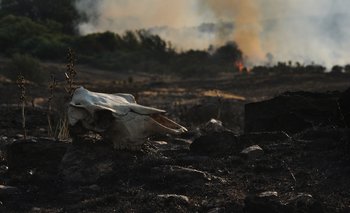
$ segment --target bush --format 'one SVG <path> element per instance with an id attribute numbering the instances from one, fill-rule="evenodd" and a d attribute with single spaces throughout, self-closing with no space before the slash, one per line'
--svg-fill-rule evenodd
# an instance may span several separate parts
<path id="1" fill-rule="evenodd" d="M 9 78 L 13 80 L 16 80 L 19 73 L 23 73 L 22 74 L 25 78 L 25 79 L 38 83 L 42 83 L 46 80 L 48 76 L 47 75 L 43 70 L 38 60 L 29 55 L 26 55 L 16 54 L 14 55 L 13 55 L 10 62 L 5 68 L 5 72 L 4 74 Z"/>
<path id="2" fill-rule="evenodd" d="M 31 19 L 23 17 L 18 17 L 10 15 L 0 19 L 0 44 L 1 48 L 5 53 L 10 54 L 18 51 L 18 46 L 24 41 L 29 38 L 31 38 L 47 33 L 48 30 L 44 26 L 34 22 Z"/>

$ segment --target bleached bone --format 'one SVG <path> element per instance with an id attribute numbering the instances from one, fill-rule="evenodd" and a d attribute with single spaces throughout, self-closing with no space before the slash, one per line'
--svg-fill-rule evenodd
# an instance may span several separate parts
<path id="1" fill-rule="evenodd" d="M 161 114 L 166 111 L 137 104 L 134 97 L 129 94 L 118 93 L 114 94 L 109 94 L 92 92 L 82 87 L 76 89 L 74 93 L 68 109 L 68 118 L 71 129 L 81 125 L 84 129 L 93 131 L 101 134 L 104 139 L 113 143 L 115 149 L 137 149 L 145 142 L 147 137 L 157 133 L 166 134 L 180 134 L 186 132 L 186 128 L 169 119 Z"/>

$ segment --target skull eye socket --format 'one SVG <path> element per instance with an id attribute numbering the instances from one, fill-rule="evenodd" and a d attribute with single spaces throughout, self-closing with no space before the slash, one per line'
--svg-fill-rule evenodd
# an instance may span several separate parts
<path id="1" fill-rule="evenodd" d="M 95 111 L 94 118 L 95 116 L 95 125 L 99 126 L 100 128 L 105 129 L 107 128 L 113 123 L 114 119 L 114 118 L 111 111 L 107 110 L 97 110 L 99 111 Z"/>

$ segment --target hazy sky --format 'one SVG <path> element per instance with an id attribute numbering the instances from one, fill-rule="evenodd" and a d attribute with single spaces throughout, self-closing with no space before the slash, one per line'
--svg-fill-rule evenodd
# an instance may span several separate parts
<path id="1" fill-rule="evenodd" d="M 276 61 L 296 60 L 308 63 L 313 62 L 330 66 L 334 64 L 342 64 L 349 63 L 350 57 L 350 0 L 344 0 L 175 0 L 98 0 L 78 0 L 77 7 L 80 11 L 88 14 L 89 22 L 79 24 L 79 29 L 82 34 L 109 30 L 120 33 L 130 29 L 152 29 L 166 39 L 171 41 L 179 49 L 187 49 L 191 48 L 206 49 L 210 44 L 221 45 L 228 41 L 236 41 L 252 63 L 258 64 L 266 61 L 266 53 L 271 53 Z M 199 30 L 198 26 L 204 23 L 220 23 L 208 31 Z M 229 28 L 224 23 L 233 23 L 234 27 Z"/>

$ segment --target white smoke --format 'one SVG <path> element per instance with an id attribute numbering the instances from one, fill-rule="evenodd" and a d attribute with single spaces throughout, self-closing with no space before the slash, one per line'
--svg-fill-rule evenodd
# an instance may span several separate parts
<path id="1" fill-rule="evenodd" d="M 276 61 L 283 61 L 290 60 L 308 63 L 314 62 L 325 65 L 329 67 L 335 64 L 343 65 L 350 62 L 350 52 L 348 51 L 350 47 L 350 11 L 346 8 L 350 8 L 350 1 L 344 0 L 335 0 L 331 1 L 325 0 L 294 0 L 284 1 L 276 4 L 277 1 L 269 0 L 265 1 L 260 1 L 260 6 L 263 8 L 261 18 L 261 25 L 263 30 L 260 37 L 262 46 L 262 49 L 273 54 Z M 268 3 L 269 6 L 264 5 Z"/>
<path id="2" fill-rule="evenodd" d="M 229 23 L 217 20 L 214 14 L 209 10 L 198 10 L 198 6 L 201 0 L 178 0 L 174 1 L 170 0 L 140 0 L 136 1 L 124 0 L 102 0 L 98 1 L 92 0 L 77 0 L 76 5 L 77 10 L 87 16 L 87 21 L 79 24 L 78 29 L 81 34 L 86 34 L 96 32 L 111 31 L 122 33 L 128 30 L 149 29 L 151 32 L 159 34 L 163 39 L 171 41 L 178 50 L 186 50 L 191 48 L 196 49 L 207 49 L 210 44 L 222 45 L 225 41 L 232 40 L 232 19 Z M 203 26 L 215 23 L 211 30 L 203 31 Z"/>
<path id="3" fill-rule="evenodd" d="M 350 1 L 346 0 L 209 0 L 140 0 L 136 1 L 126 0 L 78 0 L 76 5 L 79 11 L 87 15 L 88 21 L 79 25 L 79 30 L 83 34 L 108 30 L 121 33 L 126 30 L 149 29 L 153 32 L 160 34 L 164 39 L 169 40 L 180 49 L 206 49 L 211 44 L 221 45 L 228 41 L 235 40 L 246 55 L 256 64 L 266 63 L 266 53 L 272 54 L 275 61 L 297 61 L 303 63 L 316 63 L 331 66 L 337 64 L 343 65 L 350 62 L 350 11 Z M 212 31 L 200 31 L 202 23 L 215 23 Z M 231 28 L 221 23 L 231 23 Z"/>

